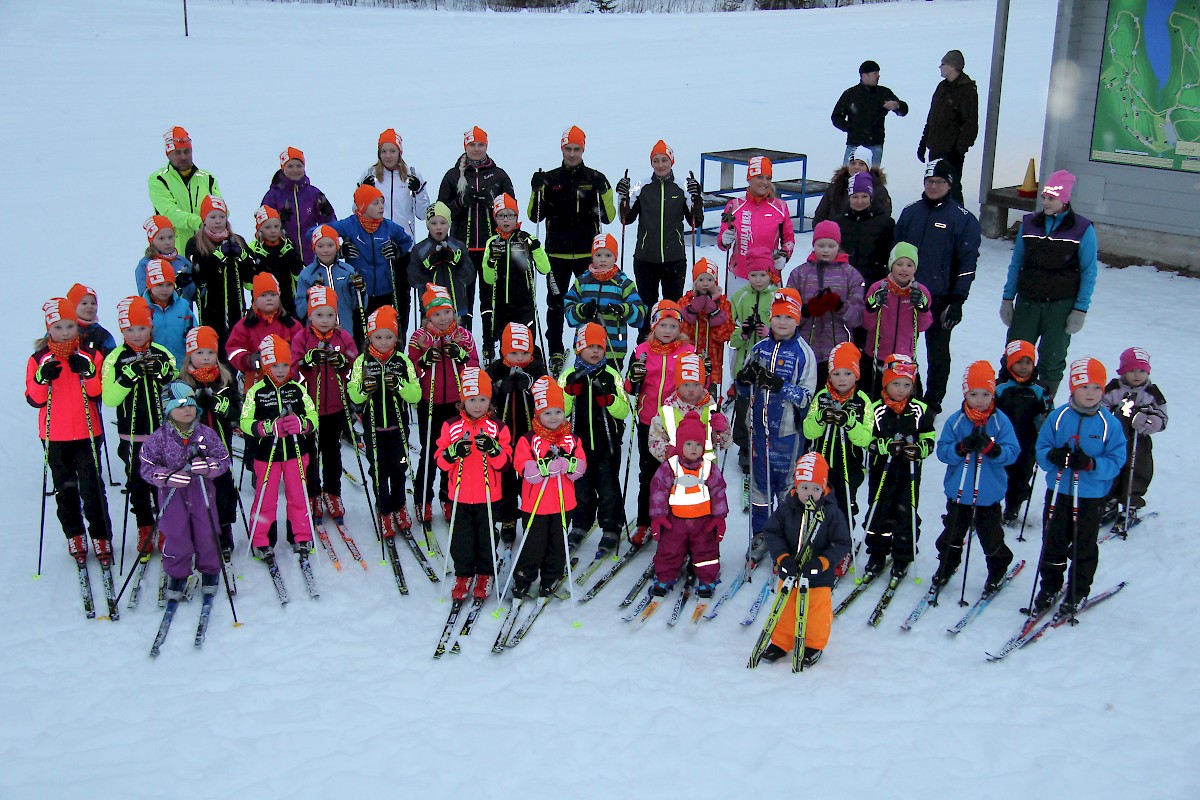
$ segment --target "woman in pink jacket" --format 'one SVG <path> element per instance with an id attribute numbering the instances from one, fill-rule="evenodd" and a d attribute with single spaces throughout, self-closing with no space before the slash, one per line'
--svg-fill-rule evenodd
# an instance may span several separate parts
<path id="1" fill-rule="evenodd" d="M 788 205 L 776 197 L 772 180 L 772 166 L 768 157 L 755 157 L 750 160 L 747 171 L 748 190 L 744 198 L 729 200 L 724 210 L 717 244 L 720 249 L 731 252 L 730 265 L 737 280 L 731 279 L 727 273 L 723 284 L 730 296 L 748 282 L 747 260 L 754 255 L 766 255 L 772 259 L 778 276 L 794 250 L 794 234 Z"/>

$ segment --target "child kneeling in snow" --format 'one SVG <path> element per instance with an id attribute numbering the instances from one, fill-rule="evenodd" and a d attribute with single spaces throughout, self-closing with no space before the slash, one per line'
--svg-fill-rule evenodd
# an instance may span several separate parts
<path id="1" fill-rule="evenodd" d="M 216 594 L 221 566 L 219 546 L 219 523 L 214 512 L 216 489 L 214 478 L 230 471 L 231 457 L 216 431 L 197 421 L 198 406 L 192 386 L 177 380 L 168 385 L 163 394 L 163 413 L 167 422 L 148 437 L 140 449 L 140 473 L 145 480 L 158 488 L 159 528 L 165 539 L 162 549 L 163 568 L 168 577 L 167 589 L 169 599 L 181 600 L 188 576 L 199 569 L 204 594 Z"/>
<path id="2" fill-rule="evenodd" d="M 828 484 L 828 465 L 820 453 L 810 452 L 798 459 L 793 475 L 793 488 L 783 499 L 764 527 L 766 543 L 781 580 L 794 576 L 808 581 L 805 621 L 803 665 L 808 668 L 816 663 L 827 645 L 833 617 L 831 598 L 836 566 L 850 553 L 851 543 L 847 520 Z M 770 644 L 761 655 L 763 660 L 773 662 L 792 650 L 795 644 L 795 603 L 785 603 L 773 631 Z M 806 532 L 814 525 L 818 526 L 808 539 L 807 545 L 800 551 L 800 532 Z"/>
<path id="3" fill-rule="evenodd" d="M 689 411 L 678 425 L 675 438 L 677 445 L 656 472 L 651 482 L 650 511 L 653 519 L 652 534 L 658 545 L 654 559 L 655 577 L 648 591 L 653 595 L 665 596 L 674 585 L 688 555 L 698 583 L 697 596 L 705 598 L 712 597 L 720 574 L 719 546 L 725 534 L 728 510 L 725 482 L 713 455 L 706 451 L 707 429 L 698 412 Z"/>

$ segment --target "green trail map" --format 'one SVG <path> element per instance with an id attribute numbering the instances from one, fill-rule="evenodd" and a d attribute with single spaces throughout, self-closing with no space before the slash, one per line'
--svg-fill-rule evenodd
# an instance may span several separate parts
<path id="1" fill-rule="evenodd" d="M 1110 0 L 1105 32 L 1093 130 L 1091 160 L 1200 173 L 1200 0 Z"/>

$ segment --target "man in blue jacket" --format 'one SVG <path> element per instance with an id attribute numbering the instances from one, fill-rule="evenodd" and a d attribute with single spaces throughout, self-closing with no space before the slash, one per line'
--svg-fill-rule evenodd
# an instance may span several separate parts
<path id="1" fill-rule="evenodd" d="M 975 276 L 981 236 L 978 219 L 949 196 L 954 178 L 951 166 L 941 158 L 927 164 L 922 198 L 903 209 L 895 228 L 895 242 L 908 242 L 918 248 L 920 260 L 915 278 L 931 292 L 934 322 L 925 333 L 927 361 L 924 401 L 934 416 L 940 412 L 951 367 L 950 345 L 952 329 L 962 320 L 962 309 Z"/>

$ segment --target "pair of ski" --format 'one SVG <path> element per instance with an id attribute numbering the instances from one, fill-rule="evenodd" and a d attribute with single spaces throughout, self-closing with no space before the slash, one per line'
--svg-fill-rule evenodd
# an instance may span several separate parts
<path id="1" fill-rule="evenodd" d="M 268 550 L 260 558 L 268 570 L 274 590 L 281 605 L 286 605 L 289 601 L 289 595 L 281 574 L 275 554 L 272 550 Z M 315 601 L 319 597 L 309 551 L 303 550 L 297 554 L 300 567 L 309 597 Z"/>
<path id="2" fill-rule="evenodd" d="M 492 653 L 500 653 L 519 645 L 560 587 L 566 577 L 562 577 L 552 586 L 549 594 L 540 593 L 536 598 L 528 596 L 510 604 L 501 624 L 500 630 L 492 648 Z M 532 610 L 519 625 L 517 625 L 526 604 L 532 604 Z"/>
<path id="3" fill-rule="evenodd" d="M 753 669 L 759 666 L 763 654 L 769 645 L 780 618 L 786 606 L 794 597 L 797 605 L 791 657 L 793 673 L 802 672 L 804 667 L 804 645 L 807 623 L 808 599 L 808 587 L 807 580 L 798 580 L 794 577 L 789 577 L 783 583 L 756 642 L 747 663 L 747 668 Z"/>
<path id="4" fill-rule="evenodd" d="M 1110 539 L 1115 538 L 1125 539 L 1130 531 L 1144 521 L 1158 516 L 1158 512 L 1150 512 L 1144 515 L 1135 517 L 1132 522 L 1126 523 L 1125 519 L 1118 519 L 1111 527 L 1097 542 L 1102 543 Z"/>
<path id="5" fill-rule="evenodd" d="M 453 600 L 447 620 L 433 655 L 434 659 L 439 659 L 448 652 L 455 654 L 461 653 L 461 640 L 469 635 L 487 599 L 487 596 L 480 598 L 473 598 L 469 607 L 466 619 L 451 647 L 447 648 L 459 617 L 466 602 L 464 599 Z"/>
<path id="6" fill-rule="evenodd" d="M 114 621 L 119 620 L 120 616 L 116 596 L 115 580 L 112 571 L 111 563 L 105 564 L 101 563 L 103 588 L 108 609 L 108 614 L 99 618 Z M 90 576 L 85 559 L 76 561 L 82 602 L 85 614 L 88 619 L 96 619 L 96 613 L 91 584 Z"/>
<path id="7" fill-rule="evenodd" d="M 1098 594 L 1088 597 L 1074 614 L 1065 614 L 1059 609 L 1052 612 L 1065 597 L 1065 591 L 1060 591 L 1052 604 L 1039 613 L 1033 614 L 1023 623 L 1021 629 L 994 653 L 990 652 L 985 653 L 989 662 L 999 661 L 1014 652 L 1039 639 L 1050 630 L 1068 623 L 1074 624 L 1077 616 L 1110 598 L 1125 588 L 1128 582 L 1122 581 L 1113 587 Z M 1023 613 L 1030 613 L 1030 609 L 1022 609 Z"/>
<path id="8" fill-rule="evenodd" d="M 623 621 L 630 622 L 637 618 L 639 624 L 644 625 L 655 613 L 669 594 L 661 597 L 647 593 L 643 600 L 630 611 L 622 616 Z M 695 573 L 689 573 L 684 582 L 682 590 L 673 607 L 671 615 L 667 622 L 668 626 L 675 626 L 683 614 L 683 610 L 690 598 L 696 582 Z M 700 618 L 693 613 L 693 623 Z"/>
<path id="9" fill-rule="evenodd" d="M 956 635 L 979 616 L 997 594 L 1005 588 L 1022 570 L 1026 562 L 1022 560 L 1010 568 L 997 588 L 993 591 L 989 592 L 985 590 L 978 599 L 955 625 L 947 629 L 948 634 Z M 930 606 L 937 606 L 937 599 L 942 588 L 935 585 L 925 594 L 901 626 L 902 630 L 909 630 Z"/>
<path id="10" fill-rule="evenodd" d="M 150 651 L 150 657 L 155 658 L 159 655 L 168 633 L 180 601 L 179 599 L 172 598 L 167 601 L 166 609 Z M 194 647 L 198 649 L 203 646 L 215 596 L 215 592 L 203 594 L 199 620 L 194 639 Z"/>
<path id="11" fill-rule="evenodd" d="M 315 517 L 314 522 L 318 538 L 326 554 L 336 571 L 342 571 L 342 565 L 321 517 Z M 335 518 L 331 517 L 342 540 L 353 558 L 365 571 L 368 567 L 355 541 L 346 527 L 343 518 Z"/>

